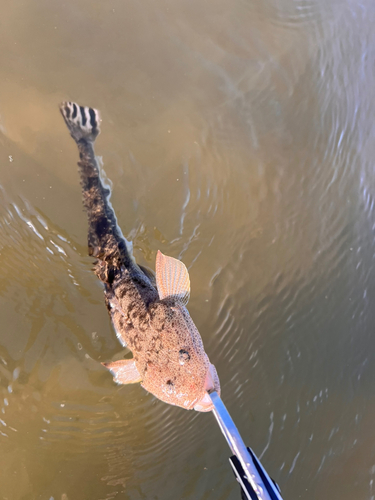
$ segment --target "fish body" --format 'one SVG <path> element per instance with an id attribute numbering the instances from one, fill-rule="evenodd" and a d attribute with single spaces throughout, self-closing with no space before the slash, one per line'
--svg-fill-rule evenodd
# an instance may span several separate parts
<path id="1" fill-rule="evenodd" d="M 89 254 L 96 258 L 94 271 L 104 285 L 105 301 L 119 341 L 132 351 L 133 358 L 104 364 L 112 373 L 117 383 L 124 384 L 140 382 L 143 387 L 159 399 L 170 404 L 199 411 L 210 411 L 213 407 L 208 392 L 215 390 L 220 394 L 220 385 L 216 370 L 205 352 L 201 337 L 186 307 L 190 294 L 190 282 L 187 269 L 182 262 L 158 252 L 156 260 L 156 275 L 135 263 L 130 243 L 123 237 L 109 200 L 110 192 L 101 180 L 99 166 L 94 153 L 94 142 L 100 131 L 100 119 L 98 111 L 69 102 L 63 102 L 60 109 L 69 130 L 78 147 L 80 157 L 79 166 L 84 206 L 87 212 L 89 225 L 88 236 Z"/>

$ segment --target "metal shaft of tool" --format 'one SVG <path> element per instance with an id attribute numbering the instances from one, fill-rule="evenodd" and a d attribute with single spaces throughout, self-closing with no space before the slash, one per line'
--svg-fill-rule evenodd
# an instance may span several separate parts
<path id="1" fill-rule="evenodd" d="M 230 415 L 218 394 L 214 391 L 210 395 L 212 402 L 214 405 L 213 413 L 226 439 L 228 444 L 234 455 L 236 455 L 242 467 L 248 481 L 256 494 L 260 500 L 272 500 L 250 455 Z M 282 500 L 281 496 L 277 493 L 276 498 Z M 265 472 L 263 468 L 261 469 Z"/>

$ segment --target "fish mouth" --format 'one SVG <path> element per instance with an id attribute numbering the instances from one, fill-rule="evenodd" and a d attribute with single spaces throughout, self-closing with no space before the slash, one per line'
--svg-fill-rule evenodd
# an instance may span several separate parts
<path id="1" fill-rule="evenodd" d="M 203 412 L 207 412 L 212 411 L 213 407 L 213 404 L 210 397 L 208 393 L 206 392 L 202 399 L 194 406 L 194 410 L 196 411 Z"/>
<path id="2" fill-rule="evenodd" d="M 205 380 L 204 387 L 205 392 L 202 398 L 198 402 L 198 403 L 194 405 L 194 410 L 202 412 L 207 412 L 212 411 L 213 407 L 214 407 L 211 399 L 208 393 L 215 391 L 220 395 L 221 391 L 220 390 L 220 384 L 218 376 L 215 367 L 210 363 L 209 369 L 208 369 Z"/>

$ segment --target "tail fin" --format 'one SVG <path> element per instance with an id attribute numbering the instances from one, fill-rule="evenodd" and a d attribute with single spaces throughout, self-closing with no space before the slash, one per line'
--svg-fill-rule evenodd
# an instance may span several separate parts
<path id="1" fill-rule="evenodd" d="M 70 102 L 63 102 L 60 106 L 60 111 L 63 117 L 73 139 L 77 142 L 84 139 L 93 143 L 100 132 L 100 116 L 98 110 L 92 108 L 80 106 L 78 104 Z"/>

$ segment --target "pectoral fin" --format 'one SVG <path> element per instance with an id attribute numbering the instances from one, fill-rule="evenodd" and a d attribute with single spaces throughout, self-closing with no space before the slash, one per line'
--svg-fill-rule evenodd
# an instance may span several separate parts
<path id="1" fill-rule="evenodd" d="M 184 306 L 188 303 L 190 296 L 190 283 L 188 271 L 185 265 L 180 261 L 174 258 L 163 255 L 159 250 L 156 259 L 156 283 L 160 299 L 169 298 L 174 298 Z"/>
<path id="2" fill-rule="evenodd" d="M 121 360 L 109 363 L 101 363 L 110 371 L 114 377 L 114 381 L 120 384 L 128 384 L 140 382 L 143 380 L 135 364 L 134 358 L 129 360 Z"/>

